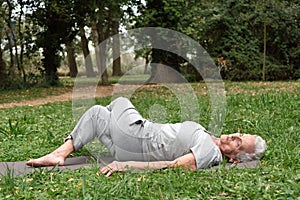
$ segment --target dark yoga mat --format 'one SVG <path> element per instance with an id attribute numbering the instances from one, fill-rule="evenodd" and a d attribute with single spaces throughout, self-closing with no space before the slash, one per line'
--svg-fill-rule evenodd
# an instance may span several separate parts
<path id="1" fill-rule="evenodd" d="M 13 176 L 17 176 L 25 174 L 34 172 L 36 170 L 52 170 L 54 167 L 58 170 L 64 170 L 68 169 L 73 170 L 86 166 L 91 166 L 95 163 L 95 159 L 94 159 L 89 156 L 81 156 L 77 157 L 67 158 L 64 166 L 60 166 L 52 167 L 54 166 L 46 167 L 35 168 L 33 167 L 27 166 L 25 161 L 9 162 L 0 162 L 0 175 L 8 176 L 7 175 Z M 225 168 L 235 167 L 240 168 L 253 168 L 257 167 L 259 162 L 257 161 L 252 161 L 248 162 L 235 164 L 229 163 L 226 164 Z M 97 160 L 99 161 L 98 166 L 101 167 L 113 161 L 113 157 L 101 157 L 101 158 Z M 216 169 L 220 167 L 221 166 L 216 166 L 211 168 L 212 169 Z"/>

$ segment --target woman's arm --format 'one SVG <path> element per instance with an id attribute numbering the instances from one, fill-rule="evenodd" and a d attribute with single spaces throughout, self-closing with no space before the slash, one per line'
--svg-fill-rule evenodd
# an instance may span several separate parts
<path id="1" fill-rule="evenodd" d="M 112 173 L 117 172 L 125 172 L 131 170 L 129 169 L 148 170 L 154 170 L 168 168 L 172 168 L 181 167 L 184 169 L 196 170 L 196 163 L 194 155 L 190 153 L 176 159 L 173 161 L 163 161 L 143 162 L 129 161 L 125 162 L 121 162 L 115 161 L 104 167 L 100 169 L 98 173 L 101 173 L 109 177 Z"/>

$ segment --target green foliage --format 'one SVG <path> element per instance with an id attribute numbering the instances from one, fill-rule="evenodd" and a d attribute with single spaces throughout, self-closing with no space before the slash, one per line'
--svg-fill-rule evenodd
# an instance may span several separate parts
<path id="1" fill-rule="evenodd" d="M 38 72 L 40 56 L 38 51 L 34 50 L 34 38 L 37 28 L 32 26 L 31 19 L 26 15 L 25 10 L 29 12 L 31 3 L 27 0 L 26 2 L 18 0 L 18 1 L 1 1 L 0 20 L 0 27 L 1 31 L 0 36 L 0 41 L 1 45 L 0 50 L 0 76 L 1 80 L 0 85 L 0 89 L 8 89 L 13 88 L 17 89 L 34 85 L 39 80 L 35 79 L 40 75 Z"/>
<path id="2" fill-rule="evenodd" d="M 258 168 L 252 169 L 222 168 L 215 170 L 184 171 L 180 169 L 170 169 L 147 172 L 117 173 L 110 178 L 95 174 L 99 168 L 95 166 L 83 168 L 73 171 L 68 170 L 60 172 L 55 169 L 48 171 L 38 171 L 22 176 L 15 177 L 9 176 L 0 176 L 0 199 L 297 199 L 300 195 L 300 179 L 299 112 L 299 95 L 300 90 L 298 82 L 243 82 L 239 83 L 231 82 L 225 82 L 227 93 L 227 114 L 223 130 L 224 134 L 235 132 L 239 129 L 242 133 L 258 134 L 267 140 L 268 149 Z M 72 118 L 71 102 L 54 103 L 41 106 L 25 107 L 18 107 L 6 109 L 0 109 L 0 161 L 8 161 L 27 160 L 28 158 L 40 156 L 49 152 L 59 145 L 72 129 L 76 123 Z M 147 116 L 149 107 L 155 103 L 163 105 L 167 108 L 168 114 L 167 120 L 171 122 L 178 122 L 178 102 L 172 93 L 165 88 L 159 88 L 155 90 L 147 89 L 138 91 L 133 95 L 132 100 L 142 114 Z M 209 96 L 205 94 L 200 84 L 192 84 L 193 88 L 198 95 L 201 115 L 200 123 L 206 127 L 209 122 Z M 109 104 L 109 98 L 96 100 L 101 104 Z M 87 155 L 87 151 L 83 150 L 74 155 Z"/>
<path id="3" fill-rule="evenodd" d="M 267 60 L 266 79 L 271 80 L 295 79 L 299 78 L 299 59 L 300 55 L 298 42 L 300 38 L 299 29 L 299 16 L 295 13 L 299 13 L 299 4 L 286 1 L 265 1 L 267 3 L 243 0 L 232 0 L 230 1 L 217 1 L 200 3 L 196 6 L 191 7 L 191 11 L 186 14 L 183 20 L 186 26 L 183 26 L 181 30 L 197 40 L 206 48 L 212 57 L 224 57 L 227 61 L 227 66 L 223 68 L 221 72 L 224 78 L 232 80 L 260 80 L 262 75 L 263 49 L 263 34 L 264 16 L 267 20 Z"/>
<path id="4" fill-rule="evenodd" d="M 76 31 L 74 30 L 75 22 L 73 10 L 73 6 L 72 2 L 66 1 L 47 1 L 47 0 L 42 3 L 44 4 L 38 6 L 31 16 L 33 20 L 37 26 L 41 27 L 41 31 L 37 35 L 37 47 L 43 48 L 43 54 L 44 58 L 42 60 L 44 69 L 45 81 L 47 85 L 53 86 L 58 84 L 58 80 L 57 69 L 60 65 L 61 57 L 58 50 L 61 50 L 61 45 L 68 41 L 72 41 L 76 35 Z"/>
<path id="5" fill-rule="evenodd" d="M 226 1 L 220 0 L 207 1 L 161 0 L 131 1 L 124 0 L 112 1 L 100 1 L 90 0 L 86 1 L 72 0 L 65 1 L 59 0 L 23 1 L 19 0 L 13 1 L 1 1 L 0 18 L 0 44 L 0 89 L 30 87 L 37 84 L 58 85 L 57 69 L 60 65 L 63 43 L 72 41 L 75 37 L 79 27 L 97 27 L 100 39 L 93 39 L 95 44 L 106 39 L 111 35 L 117 33 L 118 29 L 112 30 L 115 25 L 119 23 L 128 28 L 151 26 L 167 28 L 184 33 L 193 38 L 203 46 L 214 59 L 222 55 L 227 61 L 227 65 L 221 68 L 223 78 L 231 80 L 261 80 L 262 72 L 264 41 L 264 22 L 266 22 L 267 38 L 266 67 L 265 72 L 267 80 L 279 80 L 298 79 L 300 75 L 300 52 L 299 43 L 300 37 L 299 14 L 300 6 L 298 1 L 276 0 L 255 1 L 243 0 L 230 0 Z M 160 61 L 182 72 L 190 80 L 199 80 L 184 59 L 170 53 L 153 50 L 153 62 Z M 152 53 L 148 51 L 139 53 L 144 56 L 150 57 Z M 176 39 L 169 44 L 176 45 Z"/>
<path id="6" fill-rule="evenodd" d="M 144 9 L 140 10 L 140 15 L 135 18 L 137 27 L 150 26 L 155 26 L 167 28 L 185 33 L 200 43 L 215 60 L 218 57 L 223 57 L 227 60 L 227 65 L 222 67 L 221 72 L 223 78 L 231 80 L 262 80 L 262 75 L 264 36 L 264 20 L 266 17 L 267 29 L 267 64 L 265 72 L 267 80 L 276 80 L 299 79 L 299 60 L 300 56 L 299 39 L 300 41 L 299 12 L 300 6 L 298 2 L 272 0 L 260 1 L 236 0 L 223 1 L 219 0 L 211 1 L 156 1 L 148 0 Z M 188 69 L 183 71 L 192 79 L 196 79 L 193 72 L 187 73 Z M 159 52 L 161 59 L 167 59 L 165 53 Z M 177 65 L 171 62 L 166 63 L 178 70 Z M 184 60 L 178 60 L 179 64 L 183 64 Z M 152 57 L 157 55 L 152 53 Z M 175 61 L 174 56 L 171 60 Z"/>
<path id="7" fill-rule="evenodd" d="M 26 75 L 26 81 L 19 76 L 7 76 L 7 74 L 5 78 L 0 84 L 0 90 L 15 90 L 26 89 L 34 87 L 42 87 L 46 86 L 49 87 L 49 85 L 45 84 L 45 80 L 44 80 L 42 75 L 38 73 L 29 73 L 27 74 Z"/>

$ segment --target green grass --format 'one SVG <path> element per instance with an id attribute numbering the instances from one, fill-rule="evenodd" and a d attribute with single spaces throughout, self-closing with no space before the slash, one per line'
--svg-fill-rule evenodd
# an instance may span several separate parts
<path id="1" fill-rule="evenodd" d="M 0 104 L 12 102 L 20 102 L 26 100 L 32 100 L 38 98 L 44 98 L 48 96 L 58 95 L 62 94 L 66 92 L 71 92 L 73 89 L 74 78 L 61 78 L 60 80 L 61 84 L 60 86 L 54 87 L 43 88 L 33 87 L 34 88 L 16 90 L 2 91 L 0 89 Z"/>
<path id="2" fill-rule="evenodd" d="M 26 100 L 31 100 L 39 98 L 45 98 L 49 96 L 53 96 L 62 94 L 68 92 L 72 92 L 73 90 L 74 83 L 76 79 L 74 78 L 64 77 L 60 77 L 60 85 L 55 87 L 36 87 L 25 89 L 14 90 L 2 91 L 0 89 L 0 104 L 8 103 L 13 102 L 20 102 Z M 123 84 L 129 84 L 142 83 L 147 79 L 149 75 L 127 75 L 123 77 L 122 81 L 120 81 Z M 80 86 L 84 86 L 85 85 L 89 86 L 93 86 L 97 81 L 100 86 L 101 81 L 100 81 L 99 77 L 93 77 L 91 78 L 86 78 L 80 79 Z M 121 77 L 117 76 L 111 76 L 113 77 L 109 77 L 109 83 L 112 84 L 118 83 Z"/>
<path id="3" fill-rule="evenodd" d="M 96 175 L 97 167 L 88 167 L 73 171 L 39 171 L 20 177 L 0 176 L 0 199 L 300 199 L 300 121 L 299 114 L 300 100 L 299 96 L 300 92 L 299 82 L 292 82 L 284 83 L 275 82 L 266 86 L 258 87 L 256 82 L 236 83 L 227 82 L 226 87 L 228 91 L 227 98 L 227 114 L 223 130 L 223 134 L 235 132 L 239 129 L 243 133 L 259 134 L 268 141 L 268 149 L 258 169 L 232 169 L 202 170 L 193 172 L 176 169 L 159 170 L 154 172 L 124 173 L 116 173 L 110 178 Z M 62 102 L 30 107 L 20 107 L 0 109 L 0 161 L 12 161 L 25 160 L 43 155 L 59 146 L 77 122 L 72 118 L 72 102 Z M 170 122 L 180 121 L 179 114 L 180 108 L 175 96 L 165 88 L 159 88 L 156 90 L 144 89 L 136 92 L 132 100 L 142 115 L 149 117 L 149 107 L 155 103 L 163 105 L 166 109 L 166 120 Z M 205 127 L 209 124 L 209 96 L 199 93 L 199 107 L 201 114 L 199 121 Z M 111 98 L 103 98 L 96 101 L 101 104 L 107 104 Z M 85 155 L 89 152 L 85 148 L 74 155 Z M 197 90 L 197 83 L 192 86 Z"/>

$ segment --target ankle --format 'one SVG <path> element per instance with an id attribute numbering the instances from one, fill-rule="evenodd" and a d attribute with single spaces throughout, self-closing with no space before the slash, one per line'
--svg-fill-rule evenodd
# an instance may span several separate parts
<path id="1" fill-rule="evenodd" d="M 73 142 L 72 140 L 69 140 L 67 141 L 57 149 L 51 153 L 53 156 L 62 158 L 66 159 L 66 157 L 72 153 L 74 151 Z"/>
<path id="2" fill-rule="evenodd" d="M 55 152 L 50 153 L 51 156 L 59 158 L 64 158 L 64 159 L 69 155 L 66 155 L 66 153 L 58 151 L 53 151 Z"/>

